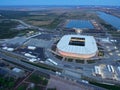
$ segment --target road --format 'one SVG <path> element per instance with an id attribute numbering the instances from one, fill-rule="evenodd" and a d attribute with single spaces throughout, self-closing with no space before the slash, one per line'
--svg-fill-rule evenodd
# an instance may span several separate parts
<path id="1" fill-rule="evenodd" d="M 44 69 L 31 65 L 27 63 L 23 62 L 20 60 L 7 56 L 0 52 L 0 57 L 4 59 L 6 59 L 6 61 L 8 61 L 16 63 L 28 68 L 33 69 L 36 71 L 37 71 L 51 75 L 55 75 L 57 74 L 56 73 L 49 70 Z M 90 87 L 94 88 L 94 90 L 98 89 L 99 90 L 104 90 L 104 89 L 90 84 L 87 84 L 80 81 L 82 80 L 75 77 L 69 75 L 63 74 L 59 76 L 63 78 L 65 79 L 68 78 L 66 79 L 71 80 L 75 81 L 73 80 L 77 81 L 77 83 L 84 85 L 88 87 Z M 74 72 L 75 72 L 75 71 L 74 70 Z M 58 76 L 60 75 L 57 75 Z"/>
<path id="2" fill-rule="evenodd" d="M 36 70 L 44 73 L 49 74 L 55 75 L 55 72 L 50 71 L 45 69 L 40 68 L 27 63 L 23 62 L 20 60 L 7 56 L 0 52 L 0 57 L 8 61 L 16 63 L 28 68 Z"/>

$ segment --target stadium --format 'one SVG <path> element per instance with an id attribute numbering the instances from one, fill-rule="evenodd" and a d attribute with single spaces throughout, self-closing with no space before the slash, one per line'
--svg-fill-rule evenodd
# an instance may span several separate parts
<path id="1" fill-rule="evenodd" d="M 71 58 L 75 59 L 73 58 L 84 59 L 88 59 L 97 55 L 98 51 L 97 45 L 95 40 L 93 36 L 76 35 L 65 35 L 65 37 L 64 35 L 58 43 L 57 46 L 57 53 L 61 56 L 67 58 Z"/>

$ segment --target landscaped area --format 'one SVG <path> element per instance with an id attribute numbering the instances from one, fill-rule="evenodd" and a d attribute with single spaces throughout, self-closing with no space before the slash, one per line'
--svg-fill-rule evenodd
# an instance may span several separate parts
<path id="1" fill-rule="evenodd" d="M 27 90 L 25 89 L 34 90 L 46 90 L 46 86 L 47 86 L 49 80 L 49 76 L 45 75 L 41 73 L 42 74 L 36 73 L 31 74 L 30 77 L 29 75 L 27 79 L 23 81 L 21 85 L 16 89 L 19 90 Z"/>
<path id="2" fill-rule="evenodd" d="M 15 84 L 16 80 L 14 78 L 8 77 L 5 78 L 5 77 L 0 76 L 0 86 L 3 86 L 1 87 L 0 88 L 0 90 L 12 90 Z"/>

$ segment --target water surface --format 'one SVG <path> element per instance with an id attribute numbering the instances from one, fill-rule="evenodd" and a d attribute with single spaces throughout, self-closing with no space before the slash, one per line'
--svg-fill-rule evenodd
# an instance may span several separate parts
<path id="1" fill-rule="evenodd" d="M 98 16 L 106 22 L 110 24 L 117 29 L 119 29 L 120 31 L 120 18 L 117 17 L 109 14 L 107 14 L 103 12 L 97 12 Z"/>
<path id="2" fill-rule="evenodd" d="M 71 20 L 67 23 L 66 28 L 77 28 L 86 29 L 84 28 L 94 29 L 93 25 L 92 24 L 89 20 Z"/>

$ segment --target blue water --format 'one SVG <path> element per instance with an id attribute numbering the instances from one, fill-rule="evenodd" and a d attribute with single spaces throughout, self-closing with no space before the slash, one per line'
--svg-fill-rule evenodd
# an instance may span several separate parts
<path id="1" fill-rule="evenodd" d="M 120 18 L 114 16 L 109 14 L 107 14 L 103 12 L 97 12 L 98 16 L 106 22 L 110 24 L 116 28 L 116 29 L 120 29 Z"/>
<path id="2" fill-rule="evenodd" d="M 79 28 L 84 29 L 85 28 L 94 29 L 94 28 L 91 22 L 87 20 L 70 20 L 66 26 L 66 28 Z"/>

